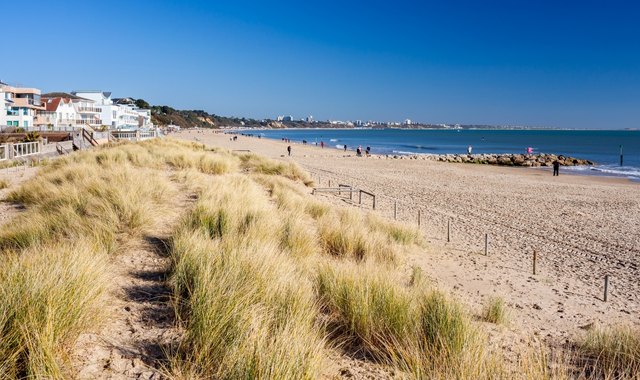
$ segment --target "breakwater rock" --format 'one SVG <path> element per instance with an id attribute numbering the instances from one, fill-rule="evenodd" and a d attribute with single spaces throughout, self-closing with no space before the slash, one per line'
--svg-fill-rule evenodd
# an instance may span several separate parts
<path id="1" fill-rule="evenodd" d="M 386 156 L 387 158 L 402 159 L 417 159 L 446 162 L 455 163 L 470 163 L 509 166 L 537 167 L 544 166 L 552 166 L 553 162 L 557 160 L 561 166 L 595 165 L 592 161 L 562 155 L 546 154 L 542 153 L 540 154 L 473 154 L 469 155 L 465 154 L 448 154 L 438 155 L 432 154 L 410 155 L 402 156 L 400 155 Z"/>

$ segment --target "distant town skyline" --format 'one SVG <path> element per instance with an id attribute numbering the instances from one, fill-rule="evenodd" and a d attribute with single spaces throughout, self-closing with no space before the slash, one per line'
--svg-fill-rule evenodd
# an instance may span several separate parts
<path id="1" fill-rule="evenodd" d="M 0 80 L 16 85 L 41 88 L 43 92 L 97 89 L 180 109 L 200 109 L 220 115 L 262 119 L 285 115 L 302 118 L 313 115 L 315 120 L 346 120 L 413 121 L 427 123 L 542 126 L 560 128 L 640 128 L 640 39 L 640 5 L 621 1 L 545 2 L 476 1 L 440 2 L 387 2 L 347 3 L 330 0 L 322 3 L 236 1 L 232 2 L 185 1 L 112 1 L 108 5 L 72 0 L 62 3 L 37 0 L 25 3 L 13 2 L 3 5 L 3 14 L 18 21 L 21 15 L 28 15 L 28 25 L 21 22 L 19 32 L 24 43 L 14 44 L 0 66 Z"/>

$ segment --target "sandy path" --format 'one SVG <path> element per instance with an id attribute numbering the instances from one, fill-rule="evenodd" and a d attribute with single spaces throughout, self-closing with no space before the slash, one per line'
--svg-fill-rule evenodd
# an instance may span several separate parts
<path id="1" fill-rule="evenodd" d="M 5 199 L 9 192 L 17 188 L 20 184 L 34 176 L 39 168 L 35 167 L 25 167 L 21 166 L 17 167 L 0 169 L 0 182 L 5 182 L 9 185 L 4 189 L 0 189 L 0 200 Z M 9 222 L 14 217 L 23 210 L 22 206 L 13 204 L 6 202 L 0 202 L 0 226 L 5 223 Z"/>
<path id="2" fill-rule="evenodd" d="M 285 157 L 287 144 L 271 140 L 242 137 L 230 142 L 229 137 L 207 131 L 202 133 L 182 132 L 173 136 L 236 150 L 247 150 L 273 158 L 295 161 L 309 171 L 320 186 L 342 183 L 371 191 L 377 195 L 377 212 L 393 219 L 394 202 L 398 203 L 399 219 L 412 223 L 417 223 L 418 208 L 422 211 L 422 228 L 431 244 L 429 252 L 408 257 L 406 266 L 417 265 L 423 268 L 439 287 L 451 291 L 476 311 L 492 296 L 504 297 L 511 310 L 512 325 L 492 332 L 497 344 L 511 347 L 515 341 L 537 335 L 558 345 L 582 332 L 580 327 L 593 323 L 609 324 L 618 323 L 640 324 L 640 285 L 637 280 L 640 264 L 640 185 L 621 179 L 567 175 L 553 177 L 545 170 L 441 163 L 421 160 L 361 158 L 341 151 L 293 144 L 293 157 Z M 601 301 L 604 274 L 612 276 L 608 303 Z M 538 251 L 537 276 L 531 274 L 531 257 L 534 250 Z M 490 236 L 490 256 L 483 256 L 485 232 Z M 446 242 L 447 220 L 452 224 L 452 242 Z M 345 203 L 331 195 L 328 200 Z M 362 199 L 369 207 L 371 201 Z"/>
<path id="3" fill-rule="evenodd" d="M 141 239 L 131 242 L 123 249 L 123 253 L 116 257 L 112 265 L 113 271 L 112 288 L 108 297 L 109 318 L 99 332 L 82 334 L 78 339 L 72 361 L 78 379 L 157 379 L 166 378 L 164 371 L 168 365 L 165 354 L 180 337 L 171 300 L 171 291 L 166 282 L 169 268 L 168 249 L 168 240 L 180 215 L 180 210 L 185 210 L 191 201 L 184 193 L 174 204 L 175 210 L 162 220 L 158 220 L 155 227 Z"/>

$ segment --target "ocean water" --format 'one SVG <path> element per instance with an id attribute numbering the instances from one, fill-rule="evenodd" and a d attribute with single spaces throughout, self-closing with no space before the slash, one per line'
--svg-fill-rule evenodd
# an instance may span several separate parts
<path id="1" fill-rule="evenodd" d="M 536 153 L 544 153 L 561 154 L 593 161 L 597 165 L 562 169 L 582 174 L 617 176 L 640 180 L 640 131 L 602 130 L 413 130 L 391 129 L 354 129 L 344 130 L 322 129 L 287 129 L 285 130 L 259 130 L 242 132 L 274 139 L 286 138 L 298 142 L 305 140 L 311 144 L 324 142 L 325 146 L 340 149 L 347 145 L 348 150 L 353 151 L 360 145 L 363 149 L 369 146 L 373 154 L 442 154 L 465 153 L 468 146 L 472 145 L 472 153 L 525 153 L 528 146 Z M 623 148 L 624 161 L 623 166 L 619 165 L 621 144 Z"/>

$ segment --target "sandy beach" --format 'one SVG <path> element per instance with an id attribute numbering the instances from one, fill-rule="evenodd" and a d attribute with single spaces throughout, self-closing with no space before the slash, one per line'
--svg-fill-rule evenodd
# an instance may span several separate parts
<path id="1" fill-rule="evenodd" d="M 503 297 L 510 310 L 511 322 L 507 327 L 493 327 L 492 341 L 503 347 L 537 337 L 555 346 L 564 344 L 592 325 L 639 324 L 639 301 L 640 205 L 640 185 L 623 179 L 572 175 L 553 176 L 546 170 L 443 163 L 421 160 L 356 157 L 353 152 L 240 136 L 232 142 L 229 135 L 209 131 L 183 131 L 169 136 L 239 151 L 246 150 L 272 158 L 294 161 L 312 174 L 318 188 L 344 184 L 376 194 L 376 213 L 392 219 L 396 203 L 398 220 L 417 224 L 420 211 L 421 228 L 430 243 L 427 251 L 411 255 L 405 263 L 408 272 L 415 264 L 424 270 L 435 285 L 452 293 L 473 310 L 478 310 L 492 297 Z M 351 201 L 346 196 L 318 195 L 329 201 L 366 209 L 372 206 L 367 196 L 359 206 L 357 196 Z M 608 301 L 603 300 L 605 274 L 610 278 Z M 533 251 L 537 253 L 536 275 L 532 273 Z M 485 234 L 488 234 L 488 256 L 484 256 Z M 451 225 L 450 242 L 447 242 L 447 222 Z M 287 145 L 292 145 L 292 156 L 287 156 Z"/>

